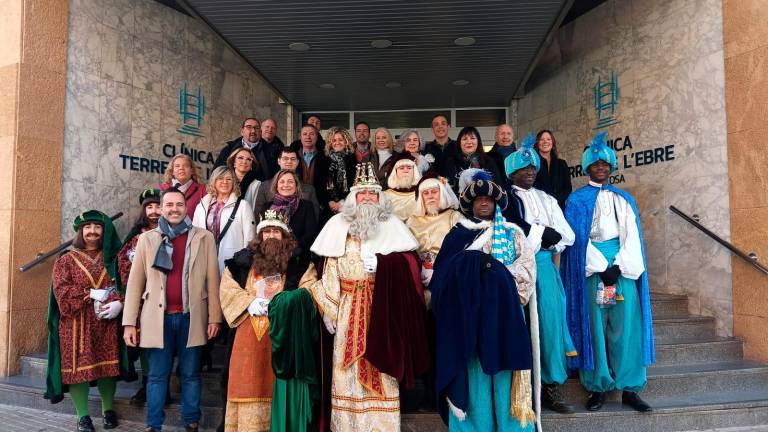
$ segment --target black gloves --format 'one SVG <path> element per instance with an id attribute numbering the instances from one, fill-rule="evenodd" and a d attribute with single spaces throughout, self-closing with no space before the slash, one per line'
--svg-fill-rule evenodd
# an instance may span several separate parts
<path id="1" fill-rule="evenodd" d="M 563 237 L 554 229 L 549 227 L 545 227 L 542 235 L 541 244 L 541 249 L 547 249 L 557 244 Z"/>
<path id="2" fill-rule="evenodd" d="M 603 272 L 599 273 L 599 276 L 605 286 L 610 286 L 616 284 L 621 273 L 620 269 L 618 265 L 613 265 L 607 269 Z"/>

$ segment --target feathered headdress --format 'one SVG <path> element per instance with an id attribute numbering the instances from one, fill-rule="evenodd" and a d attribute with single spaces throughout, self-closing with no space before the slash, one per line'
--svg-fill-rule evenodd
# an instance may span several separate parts
<path id="1" fill-rule="evenodd" d="M 528 166 L 533 166 L 538 173 L 540 166 L 540 158 L 534 148 L 536 141 L 535 135 L 533 133 L 529 133 L 523 141 L 520 149 L 506 157 L 504 163 L 505 173 L 510 179 L 514 172 Z"/>
<path id="2" fill-rule="evenodd" d="M 611 165 L 611 172 L 618 170 L 617 157 L 614 151 L 607 144 L 607 132 L 603 131 L 595 135 L 592 139 L 588 147 L 584 152 L 582 158 L 582 168 L 585 172 L 589 166 L 600 160 L 602 160 Z"/>

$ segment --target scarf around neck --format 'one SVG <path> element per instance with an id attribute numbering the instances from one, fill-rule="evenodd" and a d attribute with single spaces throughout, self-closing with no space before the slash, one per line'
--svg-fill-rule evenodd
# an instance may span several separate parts
<path id="1" fill-rule="evenodd" d="M 162 235 L 162 240 L 158 248 L 154 262 L 153 267 L 165 273 L 169 273 L 173 267 L 172 259 L 173 249 L 172 240 L 179 236 L 188 232 L 192 228 L 192 223 L 188 216 L 176 226 L 171 226 L 165 217 L 161 216 L 158 222 L 158 228 Z"/>
<path id="2" fill-rule="evenodd" d="M 292 217 L 298 208 L 300 199 L 298 192 L 292 196 L 288 197 L 279 194 L 275 194 L 270 209 L 278 212 L 279 213 L 287 214 L 288 218 Z"/>
<path id="3" fill-rule="evenodd" d="M 329 155 L 331 162 L 329 168 L 329 180 L 333 183 L 328 185 L 328 189 L 340 192 L 347 192 L 348 190 L 346 167 L 345 158 L 347 153 L 341 152 L 334 152 Z"/>

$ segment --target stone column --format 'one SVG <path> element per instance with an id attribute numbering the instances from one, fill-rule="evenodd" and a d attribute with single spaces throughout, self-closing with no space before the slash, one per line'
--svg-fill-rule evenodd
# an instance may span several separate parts
<path id="1" fill-rule="evenodd" d="M 768 263 L 768 154 L 766 143 L 768 137 L 768 44 L 768 9 L 764 0 L 724 0 L 723 5 L 727 126 L 732 240 L 735 246 L 747 252 L 755 252 L 762 263 Z M 768 335 L 765 330 L 768 326 L 768 277 L 737 258 L 733 258 L 734 335 L 745 340 L 745 356 L 752 360 L 768 361 Z"/>
<path id="2" fill-rule="evenodd" d="M 0 113 L 0 377 L 12 374 L 18 370 L 18 356 L 45 350 L 47 302 L 52 261 L 23 274 L 17 268 L 34 257 L 36 253 L 57 246 L 60 237 L 61 190 L 68 13 L 68 0 L 0 0 Z"/>

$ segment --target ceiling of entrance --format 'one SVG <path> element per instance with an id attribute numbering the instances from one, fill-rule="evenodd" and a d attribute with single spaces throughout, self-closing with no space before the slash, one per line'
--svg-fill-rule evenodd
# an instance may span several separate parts
<path id="1" fill-rule="evenodd" d="M 370 110 L 439 107 L 506 106 L 522 81 L 548 33 L 556 22 L 568 0 L 323 0 L 184 0 L 187 4 L 235 48 L 293 104 L 301 110 Z"/>

